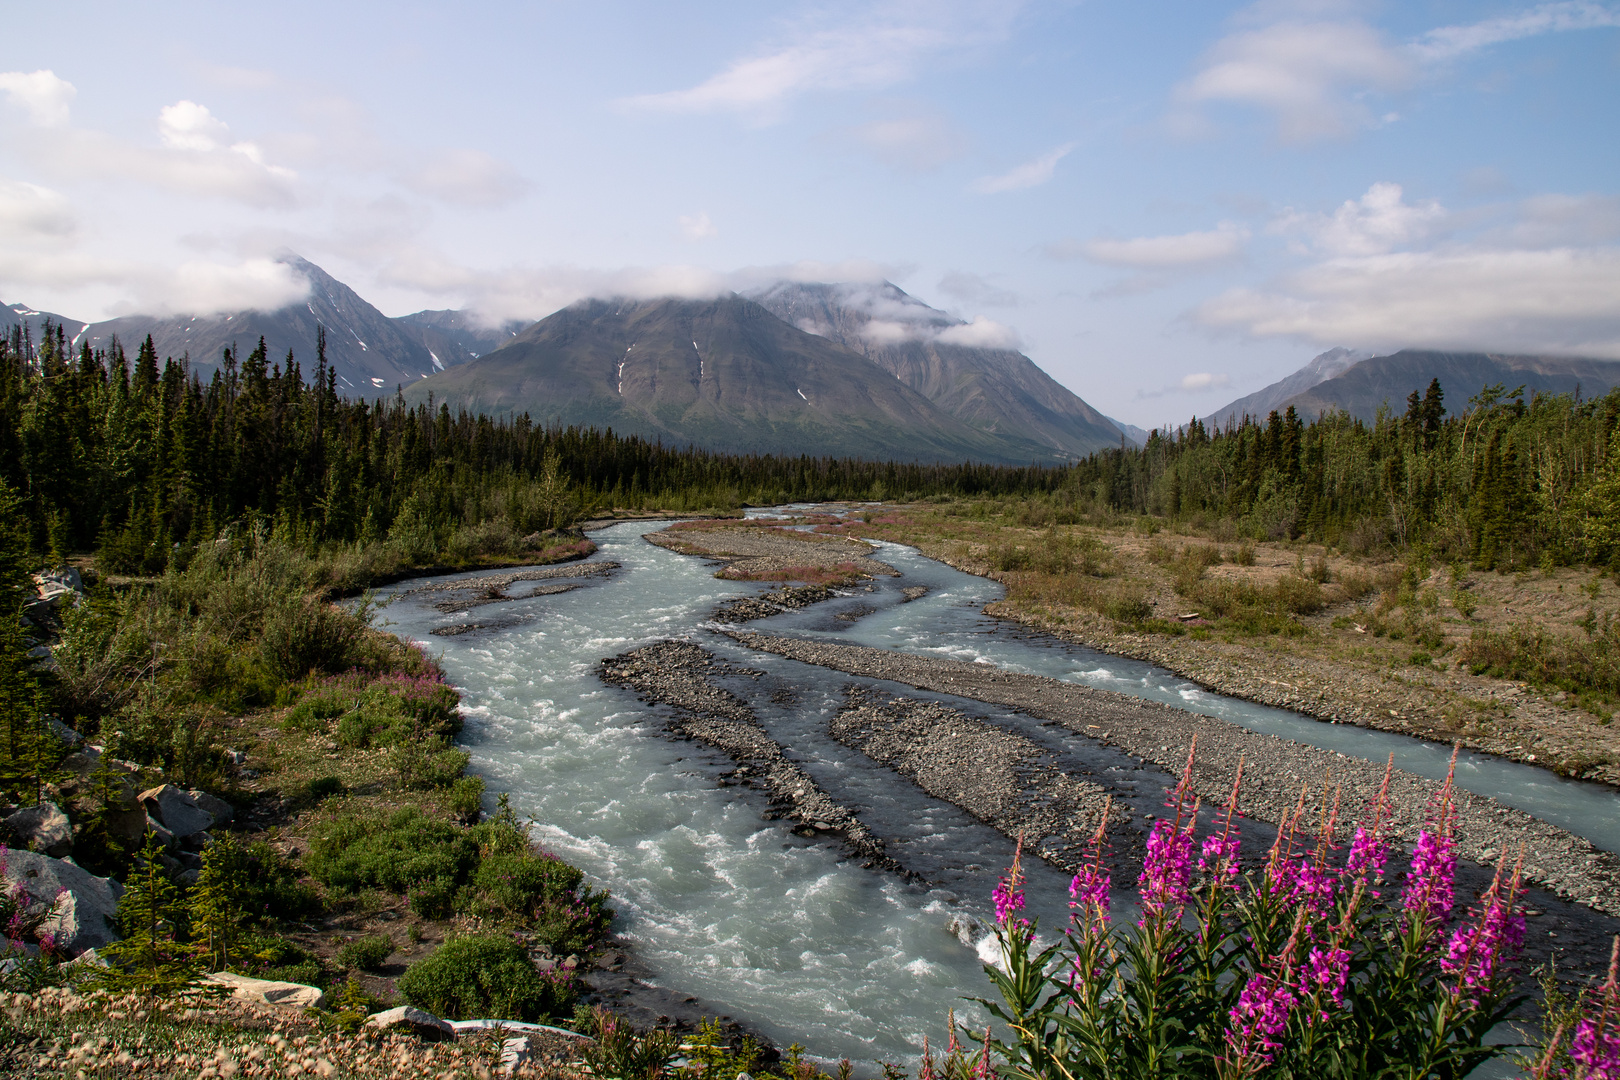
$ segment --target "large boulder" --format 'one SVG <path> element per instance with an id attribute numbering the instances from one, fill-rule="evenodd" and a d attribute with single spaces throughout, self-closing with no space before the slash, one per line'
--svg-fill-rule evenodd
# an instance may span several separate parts
<path id="1" fill-rule="evenodd" d="M 68 816 L 53 802 L 43 800 L 35 806 L 18 810 L 5 817 L 3 825 L 20 846 L 57 857 L 69 854 L 72 848 L 73 832 Z"/>
<path id="2" fill-rule="evenodd" d="M 200 806 L 191 794 L 169 783 L 140 793 L 139 798 L 151 819 L 174 837 L 181 840 L 206 830 L 214 824 L 214 815 Z"/>
<path id="3" fill-rule="evenodd" d="M 230 804 L 204 791 L 193 789 L 187 791 L 197 807 L 213 816 L 215 824 L 225 824 L 230 822 L 234 815 L 234 809 Z"/>
<path id="4" fill-rule="evenodd" d="M 4 873 L 7 890 L 19 886 L 39 903 L 53 905 L 50 914 L 39 928 L 39 934 L 51 934 L 57 949 L 72 957 L 88 949 L 98 949 L 119 939 L 114 918 L 118 902 L 125 888 L 116 880 L 94 876 L 68 859 L 57 859 L 37 852 L 7 851 L 4 857 Z"/>
<path id="5" fill-rule="evenodd" d="M 411 1006 L 401 1006 L 368 1016 L 365 1025 L 382 1030 L 411 1034 L 425 1041 L 448 1041 L 456 1039 L 456 1030 L 451 1024 L 429 1013 Z"/>
<path id="6" fill-rule="evenodd" d="M 301 984 L 253 978 L 230 972 L 216 972 L 205 976 L 207 981 L 229 988 L 233 997 L 265 1004 L 301 1008 L 319 1008 L 325 1006 L 325 995 L 318 987 Z"/>

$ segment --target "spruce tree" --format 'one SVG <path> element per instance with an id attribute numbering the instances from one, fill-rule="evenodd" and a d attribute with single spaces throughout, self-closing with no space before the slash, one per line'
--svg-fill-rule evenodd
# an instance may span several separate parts
<path id="1" fill-rule="evenodd" d="M 201 969 L 197 950 L 186 942 L 178 888 L 170 879 L 162 861 L 164 849 L 154 833 L 149 833 L 127 881 L 117 910 L 123 939 L 100 950 L 114 965 L 99 972 L 99 980 L 114 990 L 155 995 L 171 995 L 197 986 Z"/>

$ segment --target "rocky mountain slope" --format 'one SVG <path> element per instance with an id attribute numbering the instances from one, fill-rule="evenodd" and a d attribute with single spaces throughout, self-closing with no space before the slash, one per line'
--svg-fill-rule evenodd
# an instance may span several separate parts
<path id="1" fill-rule="evenodd" d="M 1367 422 L 1373 421 L 1380 406 L 1386 403 L 1396 414 L 1404 412 L 1408 395 L 1415 390 L 1422 394 L 1434 378 L 1440 381 L 1448 411 L 1458 412 L 1487 385 L 1501 384 L 1508 392 L 1522 384 L 1527 398 L 1534 393 L 1557 394 L 1580 392 L 1584 397 L 1600 396 L 1620 384 L 1620 361 L 1593 359 L 1413 350 L 1365 359 L 1339 374 L 1281 402 L 1281 409 L 1293 404 L 1300 416 L 1308 420 L 1330 409 L 1341 409 Z"/>
<path id="2" fill-rule="evenodd" d="M 527 414 L 538 423 L 594 425 L 674 442 L 731 451 L 856 456 L 905 460 L 1020 462 L 1053 455 L 1042 443 L 969 426 L 861 355 L 830 340 L 793 327 L 751 300 L 732 295 L 714 300 L 586 300 L 558 312 L 524 330 L 500 349 L 416 383 L 407 390 L 407 400 L 437 399 L 474 411 Z"/>
<path id="3" fill-rule="evenodd" d="M 150 333 L 160 357 L 186 357 L 205 380 L 220 361 L 223 350 L 235 345 L 244 356 L 264 336 L 272 360 L 280 363 L 291 349 L 308 379 L 315 371 L 317 323 L 326 328 L 328 361 L 337 373 L 339 392 L 349 396 L 391 396 L 396 388 L 419 380 L 436 370 L 429 349 L 414 332 L 406 331 L 347 286 L 313 264 L 293 254 L 282 258 L 309 281 L 311 290 L 303 300 L 272 311 L 247 311 L 211 316 L 127 316 L 90 325 L 85 332 L 94 348 L 106 348 L 115 334 L 129 354 Z"/>
<path id="4" fill-rule="evenodd" d="M 979 324 L 967 324 L 918 300 L 891 284 L 811 284 L 782 282 L 749 295 L 786 323 L 854 350 L 965 424 L 991 434 L 1035 442 L 1048 459 L 1080 458 L 1097 449 L 1119 445 L 1121 432 L 1112 422 L 1044 372 L 1028 358 Z"/>
<path id="5" fill-rule="evenodd" d="M 1235 400 L 1201 419 L 1207 428 L 1226 424 L 1229 419 L 1239 423 L 1245 415 L 1264 419 L 1272 410 L 1285 410 L 1288 401 L 1327 380 L 1342 374 L 1358 363 L 1371 357 L 1373 353 L 1337 347 L 1318 355 L 1300 369 L 1258 391 Z"/>
<path id="6" fill-rule="evenodd" d="M 450 309 L 425 310 L 402 316 L 393 317 L 391 321 L 406 335 L 420 341 L 429 351 L 436 371 L 475 359 L 494 350 L 509 341 L 529 323 L 519 320 L 511 320 L 494 325 L 486 325 L 469 311 Z"/>

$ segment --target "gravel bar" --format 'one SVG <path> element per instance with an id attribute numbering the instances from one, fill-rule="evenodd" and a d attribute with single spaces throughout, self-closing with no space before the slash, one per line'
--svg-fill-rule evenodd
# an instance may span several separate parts
<path id="1" fill-rule="evenodd" d="M 907 777 L 932 796 L 955 805 L 1009 837 L 1024 837 L 1026 846 L 1062 869 L 1076 871 L 1084 860 L 1084 849 L 1100 820 L 1109 793 L 1100 785 L 1069 776 L 1053 762 L 1051 754 L 1033 741 L 937 702 L 903 698 L 887 699 L 871 691 L 851 689 L 848 705 L 831 720 L 833 738 Z"/>
<path id="2" fill-rule="evenodd" d="M 886 854 L 883 843 L 852 811 L 832 798 L 798 765 L 786 759 L 782 746 L 770 737 L 747 704 L 713 680 L 713 675 L 756 674 L 727 664 L 691 642 L 662 641 L 603 660 L 599 677 L 609 684 L 627 687 L 649 701 L 676 707 L 678 716 L 668 725 L 672 734 L 708 745 L 728 755 L 738 766 L 732 776 L 767 792 L 776 815 L 788 817 L 806 831 L 839 836 L 866 866 L 906 873 L 905 868 Z"/>
<path id="3" fill-rule="evenodd" d="M 1253 732 L 1220 719 L 1046 677 L 1008 672 L 983 664 L 735 630 L 724 632 L 746 647 L 862 677 L 882 679 L 1009 708 L 1117 748 L 1175 773 L 1183 767 L 1194 736 L 1199 744 L 1193 779 L 1205 803 L 1224 802 L 1241 759 L 1243 766 L 1242 813 L 1274 824 L 1295 807 L 1303 789 L 1313 806 L 1326 787 L 1339 789 L 1343 818 L 1354 819 L 1373 803 L 1385 772 L 1384 766 L 1266 734 Z M 1576 836 L 1490 798 L 1457 791 L 1459 853 L 1466 858 L 1492 866 L 1506 845 L 1513 859 L 1524 845 L 1526 877 L 1564 898 L 1612 916 L 1620 914 L 1620 858 Z M 1396 830 L 1408 841 L 1415 840 L 1439 783 L 1398 769 L 1391 778 Z"/>

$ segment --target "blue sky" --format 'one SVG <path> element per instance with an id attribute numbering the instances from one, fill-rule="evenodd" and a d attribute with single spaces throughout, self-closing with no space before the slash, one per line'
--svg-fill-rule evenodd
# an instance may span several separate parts
<path id="1" fill-rule="evenodd" d="M 90 319 L 137 310 L 198 312 L 280 305 L 301 289 L 272 257 L 288 247 L 322 265 L 389 313 L 468 305 L 491 317 L 537 318 L 591 293 L 705 295 L 779 278 L 889 280 L 971 322 L 982 341 L 1016 343 L 1058 379 L 1108 414 L 1145 426 L 1203 413 L 1281 376 L 1331 345 L 1381 350 L 1417 346 L 1620 356 L 1620 2 L 1206 2 L 597 3 L 336 4 L 88 3 L 20 5 L 7 13 L 12 69 L 0 75 L 0 298 Z"/>

